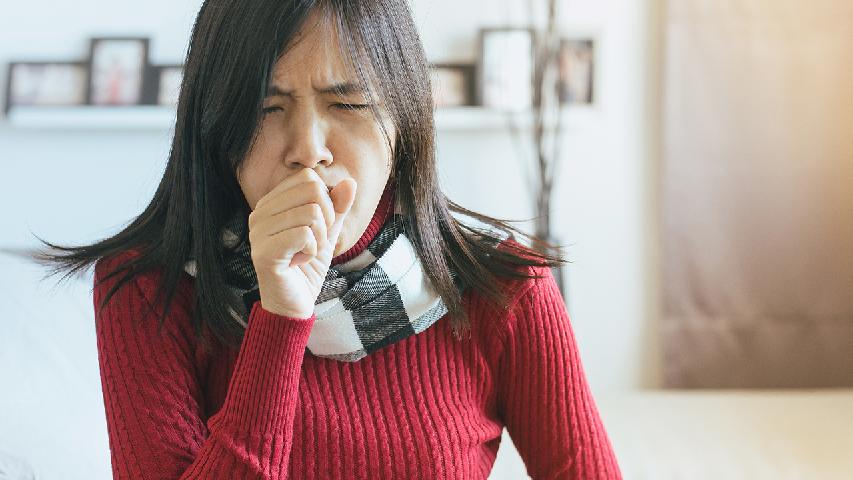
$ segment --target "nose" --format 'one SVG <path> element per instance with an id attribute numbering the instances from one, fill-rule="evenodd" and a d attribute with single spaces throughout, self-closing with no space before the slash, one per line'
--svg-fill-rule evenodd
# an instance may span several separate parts
<path id="1" fill-rule="evenodd" d="M 327 134 L 326 122 L 311 108 L 303 108 L 301 114 L 290 119 L 291 127 L 288 132 L 290 147 L 286 153 L 285 159 L 288 167 L 298 170 L 303 167 L 314 168 L 320 163 L 327 167 L 333 162 L 332 153 L 326 146 Z"/>

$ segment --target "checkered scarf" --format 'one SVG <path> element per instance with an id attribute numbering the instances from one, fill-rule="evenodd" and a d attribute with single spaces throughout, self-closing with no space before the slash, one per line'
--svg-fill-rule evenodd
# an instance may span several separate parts
<path id="1" fill-rule="evenodd" d="M 405 232 L 411 230 L 409 221 L 402 213 L 399 202 L 395 200 L 394 211 L 364 251 L 350 260 L 338 265 L 330 266 L 314 308 L 316 319 L 306 347 L 313 355 L 341 361 L 354 362 L 379 349 L 425 330 L 440 319 L 448 311 L 440 296 L 434 291 L 417 255 Z M 246 238 L 247 216 L 236 216 L 226 224 L 222 242 L 229 248 L 226 252 L 226 277 L 231 290 L 243 300 L 240 312 L 231 311 L 234 319 L 246 328 L 253 303 L 260 299 L 256 275 L 251 258 L 248 242 L 239 240 Z M 460 293 L 463 289 L 459 276 L 451 269 L 451 276 Z M 195 275 L 195 262 L 191 259 L 184 267 L 190 275 Z"/>

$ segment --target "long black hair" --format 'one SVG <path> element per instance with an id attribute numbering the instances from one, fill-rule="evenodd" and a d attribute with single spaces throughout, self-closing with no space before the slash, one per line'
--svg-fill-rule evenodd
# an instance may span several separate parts
<path id="1" fill-rule="evenodd" d="M 102 310 L 117 289 L 136 275 L 154 269 L 163 269 L 154 304 L 162 303 L 160 326 L 168 312 L 185 263 L 191 254 L 196 261 L 194 331 L 198 335 L 206 324 L 220 341 L 234 347 L 240 344 L 244 330 L 229 313 L 233 300 L 225 283 L 224 254 L 220 233 L 227 219 L 238 212 L 251 212 L 235 175 L 256 137 L 262 114 L 264 96 L 273 68 L 311 13 L 317 12 L 332 25 L 340 41 L 342 55 L 364 86 L 374 89 L 396 126 L 392 177 L 395 191 L 411 223 L 410 239 L 435 289 L 447 305 L 457 339 L 469 326 L 460 295 L 450 275 L 450 265 L 459 273 L 462 282 L 506 309 L 507 300 L 497 278 L 533 278 L 531 266 L 558 266 L 565 262 L 558 247 L 512 227 L 507 222 L 470 211 L 449 200 L 440 190 L 436 168 L 434 110 L 428 63 L 406 0 L 205 0 L 197 15 L 185 61 L 173 139 L 165 172 L 149 205 L 121 232 L 90 245 L 63 248 L 38 238 L 57 252 L 38 251 L 35 261 L 56 267 L 48 275 L 67 270 L 64 278 L 103 259 L 131 250 L 139 253 L 100 280 L 125 272 L 99 304 Z M 485 229 L 462 223 L 450 213 L 463 214 L 496 228 Z M 496 248 L 502 233 L 512 236 L 505 249 Z M 516 235 L 532 240 L 530 248 L 514 240 Z M 374 117 L 379 121 L 380 110 L 373 108 Z"/>

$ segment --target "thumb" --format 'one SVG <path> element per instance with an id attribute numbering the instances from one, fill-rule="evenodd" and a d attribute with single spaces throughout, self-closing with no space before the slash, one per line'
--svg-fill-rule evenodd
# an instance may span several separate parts
<path id="1" fill-rule="evenodd" d="M 335 245 L 342 230 L 343 222 L 353 205 L 357 188 L 357 183 L 353 178 L 348 178 L 341 181 L 329 194 L 333 204 L 335 212 L 335 219 L 328 233 L 329 240 L 331 245 Z"/>

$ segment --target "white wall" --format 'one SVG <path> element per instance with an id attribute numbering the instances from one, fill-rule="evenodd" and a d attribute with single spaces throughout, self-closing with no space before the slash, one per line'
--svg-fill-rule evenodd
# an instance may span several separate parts
<path id="1" fill-rule="evenodd" d="M 565 33 L 588 32 L 599 38 L 599 55 L 597 93 L 601 102 L 594 111 L 583 115 L 569 126 L 564 145 L 560 181 L 555 185 L 554 228 L 574 263 L 567 268 L 568 304 L 590 383 L 596 391 L 657 386 L 657 371 L 652 323 L 657 309 L 656 248 L 656 213 L 652 187 L 656 171 L 654 164 L 657 125 L 654 99 L 658 61 L 656 31 L 660 9 L 658 0 L 608 0 L 602 1 L 562 0 L 561 28 Z M 448 194 L 468 206 L 490 214 L 513 218 L 531 218 L 531 207 L 516 199 L 530 197 L 522 183 L 518 156 L 519 148 L 506 132 L 489 132 L 480 134 L 440 132 L 439 157 Z M 459 2 L 443 1 L 416 1 L 414 8 L 429 59 L 466 61 L 475 57 L 477 50 L 472 25 L 518 24 L 527 16 L 523 1 L 504 0 L 499 8 L 487 0 Z M 475 181 L 481 172 L 490 172 L 488 181 Z"/>
<path id="2" fill-rule="evenodd" d="M 657 150 L 657 85 L 659 0 L 565 0 L 561 2 L 563 31 L 595 32 L 599 41 L 597 94 L 600 104 L 593 110 L 578 116 L 565 137 L 560 181 L 555 186 L 555 232 L 562 240 L 573 263 L 567 268 L 567 301 L 587 375 L 595 393 L 657 386 L 656 347 L 653 328 L 658 308 L 655 183 Z M 4 164 L 0 182 L 0 246 L 32 246 L 30 231 L 51 241 L 81 243 L 110 234 L 138 214 L 153 192 L 164 167 L 169 145 L 170 131 L 20 130 L 2 122 L 0 126 L 0 158 Z M 199 1 L 152 0 L 147 2 L 83 0 L 76 2 L 7 2 L 0 17 L 0 62 L 28 59 L 75 59 L 87 53 L 87 37 L 98 35 L 150 35 L 153 63 L 177 63 L 182 61 Z M 531 218 L 532 207 L 519 199 L 528 198 L 517 153 L 525 146 L 515 144 L 505 131 L 441 131 L 438 148 L 442 182 L 451 198 L 470 208 L 503 218 Z M 470 61 L 476 56 L 476 27 L 520 24 L 527 12 L 521 0 L 485 1 L 413 0 L 413 8 L 430 61 Z"/>

